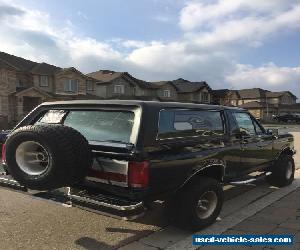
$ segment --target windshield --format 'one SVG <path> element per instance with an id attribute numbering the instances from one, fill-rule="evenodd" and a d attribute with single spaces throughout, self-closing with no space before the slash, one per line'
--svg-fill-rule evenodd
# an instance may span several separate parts
<path id="1" fill-rule="evenodd" d="M 73 128 L 80 132 L 87 140 L 92 141 L 100 141 L 120 142 L 129 143 L 131 137 L 134 120 L 134 113 L 129 111 L 111 111 L 87 110 L 81 111 L 77 110 L 66 112 L 68 111 L 56 110 L 50 110 L 41 117 L 37 123 L 39 124 L 46 123 L 62 123 L 65 125 Z"/>

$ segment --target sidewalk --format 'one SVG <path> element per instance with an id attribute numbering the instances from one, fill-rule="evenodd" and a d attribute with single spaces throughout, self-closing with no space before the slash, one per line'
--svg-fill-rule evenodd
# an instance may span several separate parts
<path id="1" fill-rule="evenodd" d="M 287 249 L 300 249 L 300 187 L 283 198 L 279 200 L 252 216 L 230 229 L 222 234 L 289 234 L 294 235 L 295 245 L 288 247 L 284 247 Z M 251 250 L 266 249 L 285 249 L 281 246 L 275 247 L 270 246 L 266 247 L 259 247 L 230 247 L 224 249 L 247 249 Z M 208 249 L 214 249 L 213 247 L 202 247 L 201 250 Z M 219 247 L 215 249 L 221 249 Z"/>

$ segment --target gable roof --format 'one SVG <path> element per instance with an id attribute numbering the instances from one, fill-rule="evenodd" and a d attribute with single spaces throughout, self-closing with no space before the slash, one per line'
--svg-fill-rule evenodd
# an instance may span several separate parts
<path id="1" fill-rule="evenodd" d="M 153 87 L 154 88 L 159 89 L 164 88 L 162 87 L 166 85 L 170 85 L 177 90 L 177 89 L 172 82 L 173 81 L 160 81 L 156 82 L 151 82 L 151 83 Z"/>
<path id="2" fill-rule="evenodd" d="M 180 78 L 179 79 L 171 81 L 175 87 L 177 89 L 178 93 L 190 93 L 198 91 L 206 87 L 206 89 L 207 87 L 210 91 L 211 89 L 208 84 L 204 81 L 198 82 L 191 82 L 187 80 Z"/>
<path id="3" fill-rule="evenodd" d="M 89 76 L 84 74 L 78 70 L 74 67 L 70 67 L 68 68 L 59 68 L 56 72 L 55 70 L 55 74 L 60 74 L 64 73 L 68 71 L 74 72 L 80 75 L 84 78 L 88 79 L 89 80 L 95 80 L 95 79 Z"/>
<path id="4" fill-rule="evenodd" d="M 266 94 L 267 97 L 270 98 L 277 98 L 282 96 L 286 94 L 287 94 L 296 98 L 297 98 L 294 94 L 289 91 L 285 91 L 273 92 L 268 91 Z"/>
<path id="5" fill-rule="evenodd" d="M 33 91 L 38 93 L 44 96 L 51 97 L 51 94 L 40 89 L 36 87 L 28 87 L 30 88 L 21 89 L 13 93 L 15 96 L 19 96 L 27 93 L 28 92 Z"/>
<path id="6" fill-rule="evenodd" d="M 104 83 L 109 83 L 116 79 L 121 78 L 122 78 L 128 81 L 130 84 L 135 85 L 135 84 L 142 88 L 153 89 L 157 88 L 150 83 L 136 78 L 131 75 L 127 72 L 117 72 L 109 70 L 100 70 L 98 71 L 87 74 L 87 76 L 91 77 L 99 81 L 99 84 Z"/>
<path id="7" fill-rule="evenodd" d="M 30 72 L 34 74 L 47 75 L 52 75 L 56 72 L 60 70 L 61 70 L 61 68 L 56 66 L 45 63 L 38 63 L 32 68 Z"/>
<path id="8" fill-rule="evenodd" d="M 101 82 L 110 82 L 120 77 L 121 77 L 124 72 L 117 72 L 109 70 L 99 70 L 99 71 L 88 73 L 87 75 L 95 79 L 100 81 Z"/>
<path id="9" fill-rule="evenodd" d="M 0 60 L 10 66 L 17 70 L 22 71 L 26 73 L 38 74 L 43 75 L 51 75 L 55 73 L 57 71 L 61 69 L 61 68 L 45 63 L 39 63 L 35 62 L 19 57 L 3 52 L 0 52 Z"/>
<path id="10" fill-rule="evenodd" d="M 259 88 L 251 88 L 253 89 L 248 89 L 236 90 L 240 98 L 244 99 L 248 99 L 248 98 L 252 99 L 259 98 L 265 98 L 266 96 L 266 90 Z"/>
<path id="11" fill-rule="evenodd" d="M 29 60 L 27 60 L 23 58 L 12 55 L 9 54 L 4 52 L 0 52 L 0 59 L 10 65 L 21 71 L 28 71 L 34 67 L 37 63 Z"/>
<path id="12" fill-rule="evenodd" d="M 253 88 L 251 89 L 232 90 L 229 91 L 234 92 L 238 93 L 237 94 L 237 97 L 243 99 L 258 99 L 275 98 L 280 97 L 286 94 L 288 94 L 296 98 L 297 98 L 296 96 L 289 91 L 272 92 L 272 91 L 267 90 L 259 88 Z"/>

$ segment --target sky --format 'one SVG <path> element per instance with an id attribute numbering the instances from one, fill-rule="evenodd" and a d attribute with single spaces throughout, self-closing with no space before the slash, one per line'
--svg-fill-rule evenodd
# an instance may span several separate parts
<path id="1" fill-rule="evenodd" d="M 149 81 L 173 80 L 181 77 L 193 81 L 205 81 L 214 89 L 224 88 L 235 89 L 258 87 L 275 91 L 290 90 L 300 98 L 300 0 L 154 0 L 67 0 L 63 1 L 51 0 L 0 0 L 0 50 L 35 61 L 48 63 L 63 67 L 73 66 L 85 73 L 103 69 L 128 72 L 135 77 Z"/>

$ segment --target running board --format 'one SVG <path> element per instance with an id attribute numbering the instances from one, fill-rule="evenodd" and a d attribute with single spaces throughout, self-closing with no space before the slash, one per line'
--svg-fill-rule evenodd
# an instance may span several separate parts
<path id="1" fill-rule="evenodd" d="M 255 177 L 245 180 L 237 181 L 229 182 L 229 184 L 234 185 L 245 185 L 250 184 L 254 182 L 272 174 L 272 172 L 266 172 L 264 173 L 259 175 Z"/>
<path id="2" fill-rule="evenodd" d="M 103 194 L 96 193 L 94 192 L 92 193 L 87 190 L 67 187 L 49 191 L 45 192 L 35 191 L 30 190 L 25 187 L 21 185 L 9 175 L 5 175 L 1 174 L 0 177 L 0 186 L 11 189 L 15 190 L 20 191 L 25 194 L 32 195 L 32 196 L 60 203 L 65 206 L 70 207 L 76 207 L 93 212 L 112 217 L 123 220 L 134 220 L 144 215 L 146 209 L 143 202 L 136 202 L 123 199 L 114 196 Z"/>

